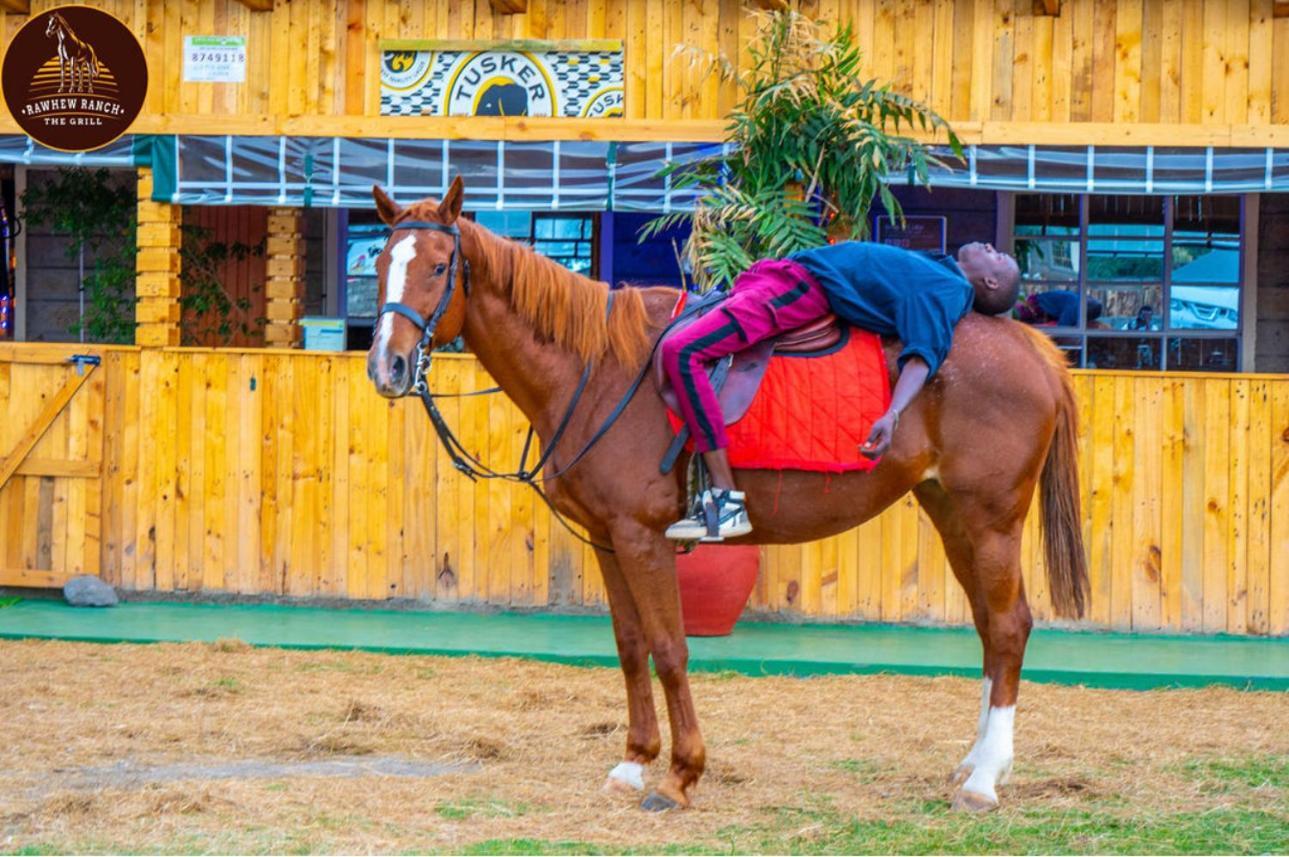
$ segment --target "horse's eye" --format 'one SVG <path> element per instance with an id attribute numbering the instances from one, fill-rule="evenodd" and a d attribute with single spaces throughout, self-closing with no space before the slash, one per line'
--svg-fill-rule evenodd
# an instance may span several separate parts
<path id="1" fill-rule="evenodd" d="M 440 263 L 435 266 L 434 272 L 434 276 L 442 276 L 447 269 L 447 265 L 444 263 Z"/>

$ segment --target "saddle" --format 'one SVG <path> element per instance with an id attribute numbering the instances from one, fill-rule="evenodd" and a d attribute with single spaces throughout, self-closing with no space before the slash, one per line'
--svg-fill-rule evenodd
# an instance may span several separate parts
<path id="1" fill-rule="evenodd" d="M 725 425 L 733 425 L 746 414 L 757 393 L 774 354 L 806 357 L 829 352 L 845 342 L 846 328 L 832 313 L 812 323 L 760 342 L 719 361 L 708 372 L 720 406 Z M 726 296 L 722 293 L 709 293 L 690 306 L 663 336 L 663 340 L 676 334 L 702 315 L 717 309 Z M 678 396 L 670 384 L 661 360 L 662 348 L 657 348 L 654 354 L 653 376 L 656 388 L 666 404 L 673 412 L 680 413 Z M 662 472 L 668 472 L 688 434 L 682 431 L 663 463 Z"/>

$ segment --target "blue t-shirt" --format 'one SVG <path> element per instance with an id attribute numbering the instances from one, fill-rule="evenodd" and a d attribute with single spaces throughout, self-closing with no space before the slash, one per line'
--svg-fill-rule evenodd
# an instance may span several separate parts
<path id="1" fill-rule="evenodd" d="M 951 347 L 953 328 L 973 306 L 974 289 L 952 258 L 943 254 L 915 252 L 892 246 L 865 242 L 846 242 L 793 253 L 790 258 L 811 272 L 826 291 L 833 313 L 855 326 L 881 335 L 899 337 L 904 347 L 898 359 L 901 369 L 909 357 L 917 355 L 928 364 L 931 376 L 937 372 Z"/>

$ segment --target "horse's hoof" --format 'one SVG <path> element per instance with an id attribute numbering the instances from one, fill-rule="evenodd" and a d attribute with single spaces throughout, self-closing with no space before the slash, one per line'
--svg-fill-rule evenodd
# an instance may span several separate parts
<path id="1" fill-rule="evenodd" d="M 650 812 L 664 812 L 678 808 L 679 804 L 674 800 L 657 792 L 651 792 L 641 803 L 641 809 Z"/>
<path id="2" fill-rule="evenodd" d="M 974 766 L 963 763 L 959 765 L 948 777 L 948 782 L 950 786 L 957 788 L 961 786 L 969 777 L 974 770 Z"/>
<path id="3" fill-rule="evenodd" d="M 998 809 L 999 804 L 997 800 L 986 795 L 962 789 L 956 792 L 951 805 L 954 810 L 976 813 L 990 812 Z"/>

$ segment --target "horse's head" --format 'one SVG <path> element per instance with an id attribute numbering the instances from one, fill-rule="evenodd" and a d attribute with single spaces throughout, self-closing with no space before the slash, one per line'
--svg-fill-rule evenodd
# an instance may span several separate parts
<path id="1" fill-rule="evenodd" d="M 49 16 L 45 33 L 46 38 L 51 38 L 56 36 L 62 25 L 62 19 L 56 12 Z"/>
<path id="2" fill-rule="evenodd" d="M 426 199 L 404 208 L 398 205 L 378 186 L 372 187 L 378 214 L 392 231 L 377 261 L 379 311 L 368 359 L 368 374 L 381 395 L 392 398 L 410 393 L 416 374 L 417 348 L 428 326 L 432 335 L 431 347 L 455 340 L 464 324 L 468 268 L 462 255 L 457 223 L 463 200 L 463 182 L 458 175 L 441 202 Z"/>

